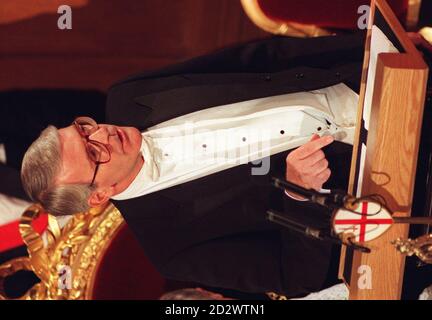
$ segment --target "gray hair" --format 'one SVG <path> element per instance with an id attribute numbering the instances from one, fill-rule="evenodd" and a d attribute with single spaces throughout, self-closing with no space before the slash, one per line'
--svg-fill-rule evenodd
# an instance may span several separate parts
<path id="1" fill-rule="evenodd" d="M 21 178 L 24 189 L 32 201 L 40 203 L 47 212 L 53 215 L 58 216 L 69 215 L 81 212 L 87 212 L 90 208 L 87 201 L 94 188 L 84 184 L 77 184 L 55 185 L 55 178 L 59 173 L 62 165 L 61 160 L 61 148 L 59 134 L 57 128 L 53 126 L 48 126 L 41 134 L 38 139 L 34 141 L 25 154 L 23 159 L 21 171 Z"/>

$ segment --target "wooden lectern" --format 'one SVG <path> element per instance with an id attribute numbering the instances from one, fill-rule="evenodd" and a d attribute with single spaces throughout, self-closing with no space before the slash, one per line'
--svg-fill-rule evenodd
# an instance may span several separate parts
<path id="1" fill-rule="evenodd" d="M 349 193 L 358 196 L 378 194 L 385 199 L 387 207 L 398 216 L 410 216 L 411 211 L 426 88 L 428 69 L 420 54 L 410 40 L 385 0 L 372 0 L 366 45 L 356 131 L 350 175 Z M 371 253 L 362 253 L 346 247 L 342 248 L 339 277 L 345 281 L 349 288 L 351 299 L 400 299 L 404 273 L 405 257 L 390 243 L 398 238 L 408 238 L 409 225 L 394 225 L 393 227 L 379 238 L 364 244 L 371 249 Z M 382 45 L 383 41 L 377 41 L 380 30 L 395 48 L 379 53 L 381 49 L 373 47 Z"/>

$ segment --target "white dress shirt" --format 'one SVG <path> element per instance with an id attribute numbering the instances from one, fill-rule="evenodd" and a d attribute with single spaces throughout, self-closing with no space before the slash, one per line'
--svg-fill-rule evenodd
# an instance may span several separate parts
<path id="1" fill-rule="evenodd" d="M 344 84 L 339 84 L 334 86 L 309 92 L 301 92 L 275 96 L 208 108 L 169 120 L 149 128 L 142 133 L 143 137 L 141 151 L 145 162 L 140 172 L 126 190 L 112 198 L 117 201 L 138 197 L 196 179 L 252 161 L 257 165 L 250 174 L 268 174 L 269 156 L 297 147 L 307 142 L 314 133 L 321 135 L 332 134 L 336 140 L 352 144 L 353 140 L 357 110 L 358 95 Z"/>

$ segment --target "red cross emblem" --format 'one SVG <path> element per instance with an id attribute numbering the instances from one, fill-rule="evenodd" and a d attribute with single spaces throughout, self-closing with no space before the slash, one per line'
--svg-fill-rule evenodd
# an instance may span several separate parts
<path id="1" fill-rule="evenodd" d="M 388 211 L 378 203 L 365 201 L 360 204 L 354 212 L 344 209 L 337 210 L 334 216 L 333 223 L 333 227 L 336 234 L 351 233 L 355 235 L 355 240 L 360 243 L 372 240 L 378 237 L 390 228 L 394 221 Z"/>

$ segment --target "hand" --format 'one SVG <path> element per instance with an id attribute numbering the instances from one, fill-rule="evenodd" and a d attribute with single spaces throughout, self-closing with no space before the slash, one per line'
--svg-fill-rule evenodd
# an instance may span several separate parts
<path id="1" fill-rule="evenodd" d="M 314 189 L 318 191 L 321 189 L 323 184 L 329 179 L 331 172 L 328 166 L 328 162 L 323 151 L 320 149 L 332 143 L 335 139 L 331 136 L 319 137 L 319 135 L 314 134 L 308 143 L 307 143 L 293 151 L 286 157 L 286 180 L 308 189 Z"/>

